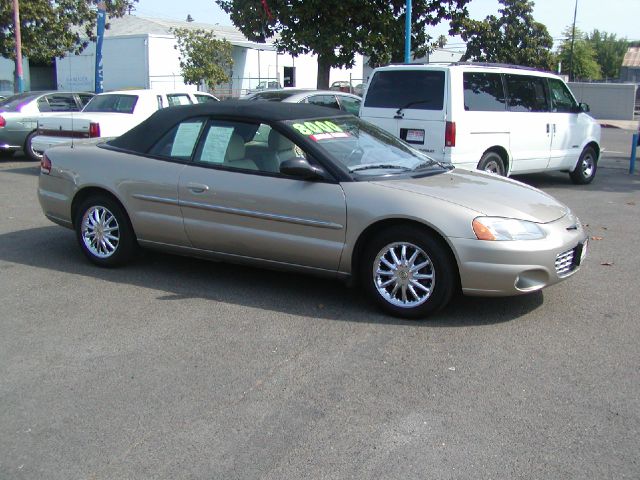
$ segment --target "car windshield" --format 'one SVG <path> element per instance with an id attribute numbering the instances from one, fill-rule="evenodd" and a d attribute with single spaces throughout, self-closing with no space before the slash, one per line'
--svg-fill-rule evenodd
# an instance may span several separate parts
<path id="1" fill-rule="evenodd" d="M 135 95 L 107 94 L 102 94 L 96 96 L 87 103 L 82 112 L 106 112 L 125 113 L 132 114 L 139 96 Z"/>
<path id="2" fill-rule="evenodd" d="M 19 112 L 23 106 L 31 101 L 36 98 L 39 94 L 27 93 L 23 93 L 16 95 L 12 96 L 0 101 L 0 110 L 8 112 Z"/>
<path id="3" fill-rule="evenodd" d="M 447 168 L 421 152 L 383 130 L 369 123 L 354 117 L 333 117 L 311 120 L 295 120 L 284 122 L 298 134 L 314 142 L 331 158 L 356 176 L 387 175 L 426 169 L 439 172 Z"/>
<path id="4" fill-rule="evenodd" d="M 276 102 L 281 101 L 295 94 L 297 92 L 283 91 L 267 91 L 265 92 L 257 93 L 248 98 L 248 100 L 252 100 L 254 101 L 259 100 L 274 101 Z"/>

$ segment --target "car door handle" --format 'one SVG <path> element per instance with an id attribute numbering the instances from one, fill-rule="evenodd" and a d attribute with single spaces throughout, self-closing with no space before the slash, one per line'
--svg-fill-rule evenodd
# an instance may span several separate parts
<path id="1" fill-rule="evenodd" d="M 548 122 L 546 125 L 546 133 L 549 134 L 550 132 L 550 125 Z"/>
<path id="2" fill-rule="evenodd" d="M 204 184 L 194 183 L 189 183 L 188 182 L 187 187 L 191 192 L 196 193 L 203 193 L 209 190 L 209 186 Z"/>

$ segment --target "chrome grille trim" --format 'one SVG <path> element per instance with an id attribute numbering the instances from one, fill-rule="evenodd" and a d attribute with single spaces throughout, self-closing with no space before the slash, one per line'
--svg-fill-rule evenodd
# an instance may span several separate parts
<path id="1" fill-rule="evenodd" d="M 557 255 L 555 262 L 555 268 L 557 273 L 559 277 L 565 276 L 572 272 L 575 268 L 574 259 L 575 248 L 564 252 Z"/>

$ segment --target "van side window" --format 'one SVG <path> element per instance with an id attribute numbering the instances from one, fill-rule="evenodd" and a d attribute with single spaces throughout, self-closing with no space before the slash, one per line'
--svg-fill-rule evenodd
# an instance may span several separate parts
<path id="1" fill-rule="evenodd" d="M 389 70 L 377 72 L 373 77 L 368 88 L 364 107 L 385 108 L 407 108 L 423 110 L 443 110 L 445 71 L 409 70 Z"/>
<path id="2" fill-rule="evenodd" d="M 542 77 L 529 76 L 523 75 L 508 74 L 505 75 L 507 87 L 509 110 L 516 112 L 548 112 L 550 108 L 545 86 L 546 79 Z"/>
<path id="3" fill-rule="evenodd" d="M 548 80 L 549 84 L 552 106 L 552 112 L 567 113 L 575 112 L 577 108 L 577 104 L 573 96 L 566 85 L 561 80 L 550 78 Z"/>
<path id="4" fill-rule="evenodd" d="M 464 94 L 464 107 L 465 111 L 506 111 L 506 104 L 504 90 L 500 74 L 495 73 L 463 72 Z"/>

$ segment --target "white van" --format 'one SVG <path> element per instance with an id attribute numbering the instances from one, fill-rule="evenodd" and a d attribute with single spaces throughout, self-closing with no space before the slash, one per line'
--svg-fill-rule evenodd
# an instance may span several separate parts
<path id="1" fill-rule="evenodd" d="M 379 126 L 438 160 L 466 168 L 476 168 L 504 175 L 556 170 L 569 172 L 574 184 L 589 184 L 594 178 L 600 153 L 600 126 L 588 113 L 588 105 L 577 103 L 566 84 L 558 76 L 526 68 L 486 64 L 458 63 L 460 64 L 394 65 L 375 69 L 368 84 L 360 110 L 360 117 Z"/>

